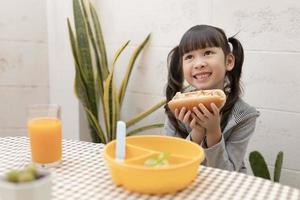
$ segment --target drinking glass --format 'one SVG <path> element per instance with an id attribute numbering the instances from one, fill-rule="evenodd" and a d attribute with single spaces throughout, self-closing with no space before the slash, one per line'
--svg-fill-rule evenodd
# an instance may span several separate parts
<path id="1" fill-rule="evenodd" d="M 62 158 L 62 125 L 60 117 L 61 109 L 59 105 L 51 104 L 40 104 L 38 105 L 34 105 L 28 106 L 27 118 L 28 120 L 27 125 L 30 142 L 31 150 L 31 155 L 33 163 L 44 166 L 53 166 L 59 164 Z"/>

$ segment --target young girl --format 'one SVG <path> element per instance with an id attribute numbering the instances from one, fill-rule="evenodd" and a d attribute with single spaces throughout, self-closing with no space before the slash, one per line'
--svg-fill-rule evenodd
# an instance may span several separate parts
<path id="1" fill-rule="evenodd" d="M 166 92 L 167 101 L 170 101 L 177 91 L 186 92 L 194 90 L 215 89 L 221 89 L 225 92 L 227 99 L 224 106 L 220 111 L 213 102 L 211 105 L 213 111 L 211 112 L 201 104 L 197 107 L 194 107 L 192 111 L 187 111 L 185 107 L 180 110 L 176 109 L 173 114 L 169 108 L 165 106 L 167 117 L 165 124 L 165 130 L 167 135 L 177 136 L 188 139 L 200 145 L 204 148 L 206 158 L 203 164 L 207 166 L 220 168 L 232 171 L 246 172 L 244 161 L 247 146 L 250 138 L 255 128 L 256 119 L 260 114 L 255 108 L 248 105 L 240 98 L 241 92 L 240 79 L 244 57 L 243 48 L 240 42 L 233 37 L 227 38 L 223 30 L 219 28 L 207 25 L 198 25 L 189 29 L 183 36 L 179 45 L 174 48 L 168 55 L 168 63 L 169 71 Z M 189 87 L 183 87 L 184 79 L 189 85 Z"/>

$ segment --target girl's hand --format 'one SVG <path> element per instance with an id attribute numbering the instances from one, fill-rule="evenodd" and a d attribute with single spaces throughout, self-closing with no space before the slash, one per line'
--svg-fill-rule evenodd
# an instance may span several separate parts
<path id="1" fill-rule="evenodd" d="M 192 128 L 191 137 L 193 141 L 199 144 L 201 144 L 202 141 L 205 135 L 205 128 L 201 127 L 197 122 L 197 118 L 194 113 L 190 112 L 192 111 L 187 111 L 185 107 L 183 107 L 180 111 L 177 109 L 176 108 L 174 113 L 176 118 L 185 124 L 191 127 Z"/>
<path id="2" fill-rule="evenodd" d="M 211 107 L 213 112 L 211 113 L 203 104 L 199 104 L 199 106 L 193 108 L 193 111 L 197 118 L 197 122 L 198 124 L 206 129 L 207 133 L 212 133 L 219 132 L 220 128 L 220 117 L 219 112 L 220 112 L 217 106 L 213 103 L 211 103 Z"/>
<path id="3" fill-rule="evenodd" d="M 196 143 L 201 144 L 206 134 L 206 129 L 198 124 L 199 123 L 195 122 L 195 125 L 192 129 L 191 134 L 190 132 L 191 136 L 191 140 Z M 192 113 L 193 117 L 193 118 L 192 122 L 193 120 L 197 121 L 196 120 L 197 117 L 193 114 L 195 113 Z"/>
<path id="4" fill-rule="evenodd" d="M 197 123 L 198 123 L 203 127 L 206 129 L 206 137 L 207 147 L 210 147 L 216 144 L 220 141 L 222 136 L 221 137 L 220 119 L 219 110 L 215 104 L 213 103 L 211 104 L 212 110 L 214 112 L 211 113 L 203 104 L 199 104 L 199 106 L 197 109 L 196 106 L 193 110 L 195 114 L 197 117 Z"/>
<path id="5" fill-rule="evenodd" d="M 191 121 L 191 111 L 188 111 L 184 106 L 183 108 L 179 110 L 179 109 L 176 108 L 174 112 L 175 117 L 180 121 L 185 124 L 189 125 Z"/>
<path id="6" fill-rule="evenodd" d="M 196 126 L 200 126 L 196 123 L 196 118 L 194 117 L 192 117 L 192 112 L 188 110 L 184 107 L 180 110 L 176 108 L 174 112 L 175 117 L 180 121 L 185 124 L 191 127 L 193 129 L 198 127 Z"/>

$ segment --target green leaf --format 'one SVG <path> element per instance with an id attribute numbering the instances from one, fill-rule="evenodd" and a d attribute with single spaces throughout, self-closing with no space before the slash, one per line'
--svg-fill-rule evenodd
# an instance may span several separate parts
<path id="1" fill-rule="evenodd" d="M 106 80 L 105 85 L 103 103 L 104 111 L 105 115 L 104 116 L 107 130 L 110 140 L 112 140 L 116 138 L 116 124 L 119 117 L 119 104 L 118 100 L 116 96 L 116 90 L 113 81 L 113 77 L 115 66 L 116 61 L 125 48 L 128 46 L 129 42 L 130 41 L 128 41 L 117 50 L 113 59 L 113 64 L 112 69 Z"/>
<path id="2" fill-rule="evenodd" d="M 113 71 L 115 67 L 115 64 L 117 60 L 120 55 L 128 45 L 130 42 L 130 40 L 128 41 L 121 46 L 117 51 L 114 56 L 113 61 Z"/>
<path id="3" fill-rule="evenodd" d="M 158 161 L 159 159 L 160 161 L 168 159 L 170 155 L 170 153 L 166 152 L 161 152 L 158 157 Z"/>
<path id="4" fill-rule="evenodd" d="M 126 122 L 126 126 L 129 127 L 140 121 L 150 114 L 157 110 L 158 109 L 162 106 L 165 105 L 166 101 L 164 98 L 163 100 L 162 100 L 158 103 L 153 106 L 147 110 L 139 114 L 133 118 Z"/>
<path id="5" fill-rule="evenodd" d="M 97 46 L 98 46 L 100 52 L 99 56 L 100 55 L 101 66 L 102 78 L 105 81 L 109 73 L 106 49 L 104 39 L 102 31 L 101 26 L 98 15 L 93 5 L 90 2 L 90 10 L 94 26 L 94 28 L 96 35 Z"/>
<path id="6" fill-rule="evenodd" d="M 73 4 L 74 20 L 75 24 L 76 36 L 78 44 L 78 56 L 79 66 L 81 69 L 84 81 L 86 84 L 87 88 L 87 92 L 90 104 L 91 107 L 89 108 L 93 113 L 94 115 L 98 117 L 98 115 L 97 110 L 98 110 L 95 93 L 95 86 L 93 69 L 90 52 L 89 41 L 87 30 L 86 20 L 83 14 L 83 12 L 81 8 L 79 0 L 73 0 Z"/>
<path id="7" fill-rule="evenodd" d="M 90 20 L 89 21 L 88 10 L 87 6 L 84 2 L 86 1 L 82 0 L 81 1 L 84 15 L 86 20 L 88 33 L 89 34 L 89 38 L 91 41 L 91 42 L 93 49 L 94 55 L 96 66 L 97 71 L 96 76 L 96 83 L 98 87 L 95 88 L 99 91 L 96 94 L 96 102 L 98 105 L 99 99 L 99 98 L 103 99 L 103 93 L 104 91 L 102 74 L 103 72 L 101 65 L 100 59 L 101 55 L 100 55 L 93 31 Z"/>
<path id="8" fill-rule="evenodd" d="M 75 64 L 78 66 L 79 66 L 78 53 L 78 47 L 77 43 L 75 39 L 74 33 L 70 23 L 69 19 L 68 17 L 67 22 L 69 35 L 71 46 L 73 56 Z"/>
<path id="9" fill-rule="evenodd" d="M 107 139 L 102 129 L 99 125 L 99 123 L 95 116 L 93 114 L 89 109 L 85 107 L 85 110 L 87 114 L 87 117 L 91 126 L 96 130 L 97 134 L 99 137 L 101 141 L 101 142 L 106 144 L 108 140 Z"/>
<path id="10" fill-rule="evenodd" d="M 106 126 L 107 134 L 109 138 L 109 140 L 113 140 L 115 137 L 116 127 L 118 112 L 118 107 L 116 104 L 117 100 L 115 88 L 113 79 L 113 75 L 114 71 L 112 70 L 107 79 L 105 83 L 104 94 L 104 106 Z"/>
<path id="11" fill-rule="evenodd" d="M 120 108 L 122 105 L 122 104 L 127 87 L 132 70 L 132 69 L 137 58 L 140 53 L 143 49 L 145 45 L 146 45 L 150 38 L 150 33 L 143 42 L 136 48 L 131 57 L 128 64 L 126 73 L 122 82 L 121 85 L 118 97 L 119 101 Z"/>
<path id="12" fill-rule="evenodd" d="M 134 135 L 140 132 L 144 132 L 143 131 L 151 129 L 164 127 L 164 124 L 150 124 L 152 125 L 148 125 L 137 128 L 128 132 L 127 135 L 127 136 Z"/>
<path id="13" fill-rule="evenodd" d="M 82 77 L 79 71 L 77 69 L 76 71 L 74 85 L 74 90 L 75 94 L 80 101 L 84 107 L 91 107 L 90 104 L 90 100 L 89 102 L 88 96 L 86 92 L 86 87 L 82 79 Z"/>
<path id="14" fill-rule="evenodd" d="M 258 177 L 264 178 L 270 180 L 271 180 L 270 174 L 266 163 L 262 155 L 257 151 L 254 151 L 250 153 L 249 158 L 251 168 L 254 175 Z"/>
<path id="15" fill-rule="evenodd" d="M 112 136 L 112 140 L 116 139 L 116 132 L 117 122 L 119 119 L 120 111 L 119 106 L 119 102 L 117 98 L 117 94 L 115 89 L 114 91 L 114 99 L 113 97 L 114 103 L 113 101 L 114 105 L 114 112 L 113 114 L 114 116 L 113 120 L 114 118 L 114 122 L 113 126 L 114 124 L 112 131 L 113 129 Z"/>
<path id="16" fill-rule="evenodd" d="M 274 177 L 274 182 L 279 182 L 281 174 L 282 165 L 283 161 L 283 152 L 281 151 L 277 154 L 276 163 L 275 161 Z"/>
<path id="17" fill-rule="evenodd" d="M 155 158 L 150 158 L 148 159 L 144 162 L 144 164 L 145 166 L 152 167 L 156 166 L 158 164 L 158 160 Z"/>
<path id="18" fill-rule="evenodd" d="M 148 167 L 161 167 L 169 165 L 168 159 L 170 154 L 166 152 L 160 152 L 160 154 L 156 156 L 151 157 L 146 160 L 145 159 L 144 165 Z"/>
<path id="19" fill-rule="evenodd" d="M 108 140 L 111 140 L 111 136 L 110 138 L 111 132 L 111 125 L 110 127 L 111 121 L 110 109 L 111 103 L 111 87 L 112 79 L 110 75 L 109 75 L 106 81 L 105 80 L 104 95 L 103 100 L 104 104 L 103 108 L 105 124 L 106 128 L 107 136 L 108 136 Z"/>
<path id="20" fill-rule="evenodd" d="M 80 100 L 84 107 L 90 107 L 88 95 L 86 92 L 87 91 L 87 87 L 84 81 L 83 75 L 80 67 L 79 66 L 78 57 L 77 52 L 78 52 L 77 48 L 77 44 L 75 39 L 73 31 L 70 24 L 69 19 L 68 20 L 68 26 L 69 34 L 72 50 L 73 55 L 75 63 L 75 75 L 74 90 L 75 94 L 79 100 Z"/>

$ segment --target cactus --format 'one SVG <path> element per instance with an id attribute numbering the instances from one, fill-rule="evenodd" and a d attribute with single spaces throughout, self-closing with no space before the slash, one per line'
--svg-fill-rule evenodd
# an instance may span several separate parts
<path id="1" fill-rule="evenodd" d="M 261 153 L 257 151 L 252 151 L 249 156 L 249 160 L 252 171 L 254 175 L 255 176 L 263 178 L 270 180 L 272 180 L 270 174 L 270 173 L 264 158 Z M 279 182 L 280 178 L 283 160 L 283 153 L 281 150 L 277 155 L 276 161 L 275 164 L 274 174 L 273 181 L 275 182 Z"/>
<path id="2" fill-rule="evenodd" d="M 274 182 L 279 182 L 281 173 L 282 166 L 283 160 L 283 152 L 279 152 L 277 155 L 276 162 L 275 161 L 274 177 Z"/>
<path id="3" fill-rule="evenodd" d="M 261 154 L 257 151 L 254 151 L 250 153 L 249 158 L 250 163 L 252 171 L 254 175 L 255 176 L 271 180 L 270 175 L 266 162 L 265 161 L 265 160 Z"/>

